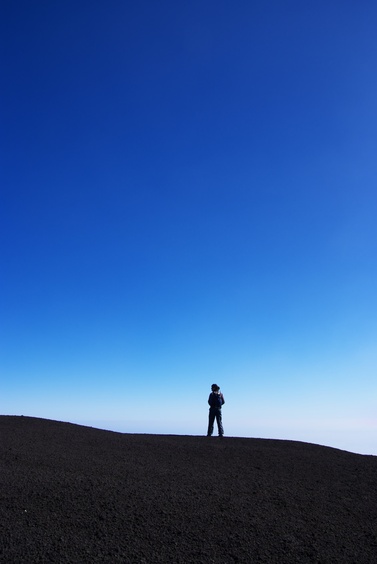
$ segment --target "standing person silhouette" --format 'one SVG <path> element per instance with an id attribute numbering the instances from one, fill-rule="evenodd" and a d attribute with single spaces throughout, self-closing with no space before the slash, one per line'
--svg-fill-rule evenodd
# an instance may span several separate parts
<path id="1" fill-rule="evenodd" d="M 209 418 L 207 436 L 212 436 L 214 428 L 214 422 L 216 418 L 218 429 L 218 433 L 219 437 L 223 437 L 224 433 L 222 422 L 222 418 L 221 407 L 225 402 L 223 394 L 220 391 L 220 387 L 216 384 L 211 385 L 211 392 L 208 399 L 208 404 L 210 405 L 209 414 Z"/>

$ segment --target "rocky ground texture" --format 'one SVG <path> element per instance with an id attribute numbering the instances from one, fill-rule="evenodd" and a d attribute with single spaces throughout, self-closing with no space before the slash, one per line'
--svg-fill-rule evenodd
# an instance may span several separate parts
<path id="1" fill-rule="evenodd" d="M 299 442 L 239 438 L 122 434 L 54 421 L 25 417 L 0 416 L 0 563 L 148 563 L 227 563 L 332 563 L 377 563 L 377 457 L 359 455 L 321 446 Z"/>

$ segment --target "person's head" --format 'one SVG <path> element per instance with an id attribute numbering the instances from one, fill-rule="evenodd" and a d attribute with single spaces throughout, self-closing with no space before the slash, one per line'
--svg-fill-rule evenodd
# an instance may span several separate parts
<path id="1" fill-rule="evenodd" d="M 212 392 L 218 392 L 220 389 L 220 387 L 216 384 L 212 384 L 211 388 Z"/>

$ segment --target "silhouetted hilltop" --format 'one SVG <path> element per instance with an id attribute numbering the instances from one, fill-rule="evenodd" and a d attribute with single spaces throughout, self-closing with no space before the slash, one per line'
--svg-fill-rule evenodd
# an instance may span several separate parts
<path id="1" fill-rule="evenodd" d="M 0 561 L 6 563 L 172 563 L 312 563 L 377 563 L 377 457 L 360 455 L 307 443 L 259 439 L 123 434 L 65 423 L 26 417 L 0 416 L 1 484 Z"/>

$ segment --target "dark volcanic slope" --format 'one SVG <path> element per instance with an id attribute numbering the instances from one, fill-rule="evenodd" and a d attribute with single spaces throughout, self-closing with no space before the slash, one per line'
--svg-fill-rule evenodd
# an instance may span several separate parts
<path id="1" fill-rule="evenodd" d="M 206 437 L 119 434 L 70 424 L 32 418 L 1 416 L 0 420 L 1 484 L 0 561 L 6 563 L 36 562 L 77 563 L 114 562 L 147 563 L 222 563 L 245 562 L 290 563 L 298 562 L 343 563 L 377 563 L 377 457 L 357 455 L 334 449 L 304 443 L 272 440 Z"/>

